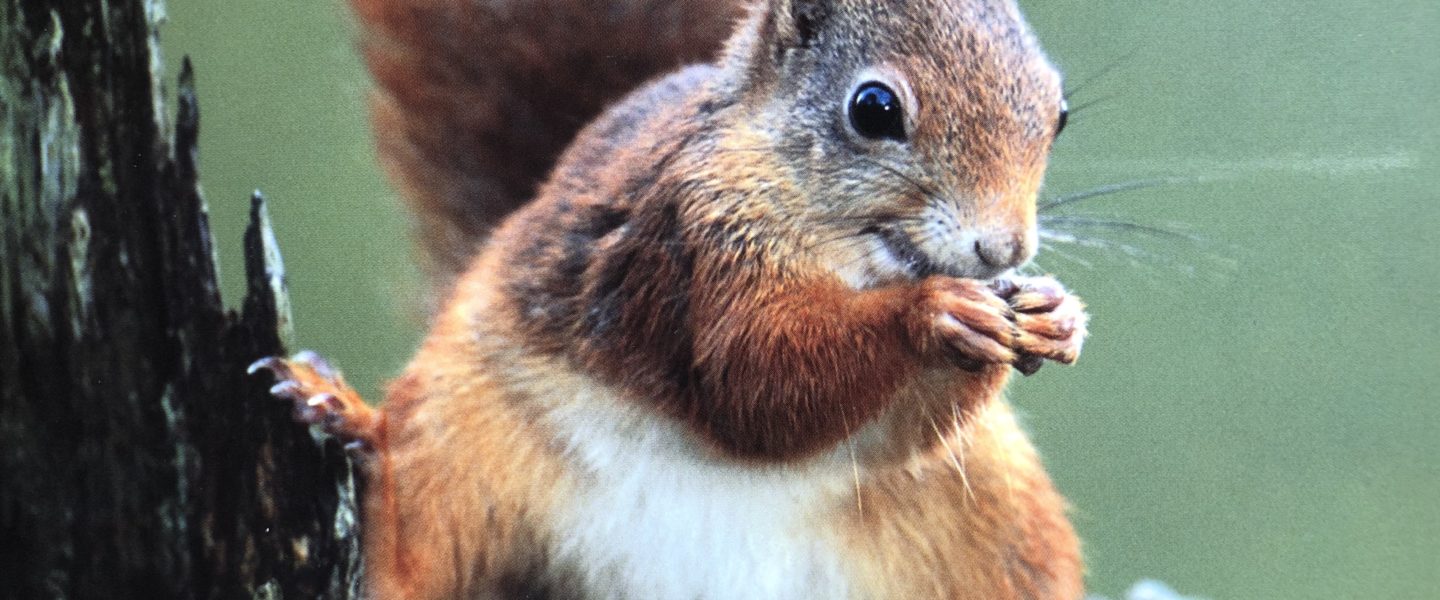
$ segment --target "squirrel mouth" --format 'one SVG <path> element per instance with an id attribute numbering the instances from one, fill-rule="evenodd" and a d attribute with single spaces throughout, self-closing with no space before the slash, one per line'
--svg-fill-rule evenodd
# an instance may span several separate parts
<path id="1" fill-rule="evenodd" d="M 866 232 L 876 236 L 886 250 L 916 279 L 922 279 L 936 275 L 946 275 L 954 277 L 964 277 L 957 269 L 947 268 L 934 261 L 925 253 L 907 236 L 901 232 L 893 229 L 874 227 Z"/>
<path id="2" fill-rule="evenodd" d="M 957 278 L 988 280 L 1001 275 L 1010 269 L 990 266 L 986 264 L 958 265 L 937 261 L 915 244 L 909 236 L 899 230 L 883 227 L 873 227 L 863 231 L 876 237 L 885 251 L 890 254 L 896 264 L 915 279 L 923 279 L 933 276 L 940 275 Z"/>

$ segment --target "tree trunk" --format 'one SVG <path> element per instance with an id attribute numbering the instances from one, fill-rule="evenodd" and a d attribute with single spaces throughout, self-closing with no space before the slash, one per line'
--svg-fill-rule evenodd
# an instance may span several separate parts
<path id="1" fill-rule="evenodd" d="M 359 566 L 354 477 L 348 459 L 334 442 L 318 441 L 264 392 L 271 381 L 245 375 L 245 365 L 262 356 L 282 353 L 290 331 L 282 268 L 262 199 L 255 197 L 245 243 L 248 290 L 241 313 L 225 312 L 218 290 L 212 240 L 196 174 L 197 107 L 188 63 L 179 80 L 177 117 L 172 125 L 165 113 L 155 27 L 163 10 L 158 0 L 0 0 L 0 320 L 0 598 L 208 598 L 355 597 Z"/>

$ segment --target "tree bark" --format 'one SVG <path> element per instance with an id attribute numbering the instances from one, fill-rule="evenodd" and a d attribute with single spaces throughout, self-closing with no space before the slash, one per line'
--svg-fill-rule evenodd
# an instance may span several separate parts
<path id="1" fill-rule="evenodd" d="M 226 312 L 219 294 L 212 241 L 196 174 L 197 105 L 188 61 L 179 81 L 176 120 L 167 119 L 161 90 L 162 70 L 155 30 L 164 10 L 158 0 L 0 0 L 0 321 L 0 598 L 208 598 L 357 597 L 359 558 L 353 469 L 341 448 L 292 423 L 288 407 L 267 397 L 268 379 L 247 377 L 244 366 L 262 356 L 284 353 L 290 330 L 283 270 L 262 199 L 254 198 L 245 245 L 248 291 L 240 313 Z"/>

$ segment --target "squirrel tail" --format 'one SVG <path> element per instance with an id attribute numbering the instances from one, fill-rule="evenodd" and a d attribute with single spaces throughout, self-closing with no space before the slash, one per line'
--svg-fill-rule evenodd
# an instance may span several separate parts
<path id="1" fill-rule="evenodd" d="M 361 50 L 378 87 L 372 97 L 372 114 L 379 156 L 415 215 L 420 243 L 437 282 L 443 285 L 462 271 L 490 228 L 529 199 L 574 135 L 603 109 L 646 80 L 685 64 L 714 57 L 745 8 L 742 0 L 350 0 L 362 26 Z"/>

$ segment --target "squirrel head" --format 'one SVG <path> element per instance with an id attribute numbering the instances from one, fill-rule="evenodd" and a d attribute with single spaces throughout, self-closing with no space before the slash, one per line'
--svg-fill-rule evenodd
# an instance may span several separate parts
<path id="1" fill-rule="evenodd" d="M 856 287 L 940 274 L 987 279 L 1027 262 L 1037 249 L 1036 202 L 1050 148 L 1066 117 L 1059 73 L 1045 58 L 1013 0 L 775 0 L 757 5 L 722 59 L 736 77 L 735 139 L 720 140 L 721 148 L 762 145 L 774 149 L 783 185 L 774 209 L 812 240 L 818 259 Z"/>

